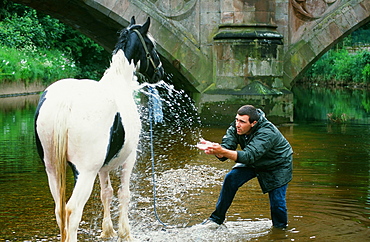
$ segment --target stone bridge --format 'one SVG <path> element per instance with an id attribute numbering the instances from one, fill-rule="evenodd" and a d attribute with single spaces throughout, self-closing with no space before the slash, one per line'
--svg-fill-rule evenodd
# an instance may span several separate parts
<path id="1" fill-rule="evenodd" d="M 220 121 L 223 114 L 229 110 L 234 113 L 237 107 L 248 102 L 264 108 L 270 116 L 283 117 L 283 120 L 292 121 L 293 116 L 292 95 L 289 90 L 291 86 L 307 68 L 336 43 L 355 30 L 370 21 L 370 0 L 364 0 L 227 0 L 57 0 L 14 0 L 55 17 L 77 29 L 97 42 L 109 51 L 114 47 L 117 30 L 127 26 L 131 17 L 135 14 L 137 23 L 144 23 L 147 17 L 151 17 L 152 23 L 150 30 L 157 42 L 157 47 L 167 73 L 171 73 L 171 80 L 175 86 L 188 92 L 200 106 L 201 113 L 205 116 L 211 113 Z"/>

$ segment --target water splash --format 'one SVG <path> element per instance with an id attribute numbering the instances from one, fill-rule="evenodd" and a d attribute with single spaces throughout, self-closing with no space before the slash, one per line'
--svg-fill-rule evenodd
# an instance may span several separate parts
<path id="1" fill-rule="evenodd" d="M 199 139 L 201 131 L 200 129 L 201 125 L 200 117 L 198 113 L 198 110 L 193 101 L 183 90 L 176 90 L 173 85 L 171 85 L 163 81 L 153 84 L 145 83 L 141 85 L 139 90 L 141 94 L 140 99 L 141 104 L 140 111 L 143 126 L 140 149 L 144 154 L 146 150 L 149 150 L 148 144 L 149 136 L 150 115 L 149 104 L 150 98 L 152 98 L 155 107 L 153 108 L 154 118 L 161 121 L 156 123 L 153 128 L 154 136 L 154 144 L 156 150 L 160 149 L 160 159 L 156 159 L 161 163 L 165 162 L 172 152 L 176 152 L 176 149 L 195 149 L 194 145 Z M 180 162 L 180 164 L 186 161 L 186 160 Z"/>
<path id="2" fill-rule="evenodd" d="M 173 125 L 184 127 L 189 127 L 201 124 L 200 118 L 198 114 L 198 110 L 194 103 L 194 101 L 186 94 L 184 90 L 176 90 L 173 85 L 171 85 L 163 81 L 161 81 L 155 84 L 144 83 L 139 86 L 139 91 L 147 97 L 154 97 L 155 101 L 155 105 L 161 105 L 161 112 L 163 112 L 163 120 L 165 125 L 170 123 Z M 145 117 L 148 111 L 148 108 L 146 104 L 147 99 L 145 97 L 141 97 L 141 103 L 144 99 L 144 105 L 142 105 L 141 112 L 143 118 L 145 123 Z"/>
<path id="3" fill-rule="evenodd" d="M 163 115 L 162 102 L 158 91 L 155 87 L 151 86 L 148 86 L 149 94 L 148 92 L 149 98 L 148 106 L 149 110 L 149 118 L 153 118 L 155 124 L 163 122 Z"/>

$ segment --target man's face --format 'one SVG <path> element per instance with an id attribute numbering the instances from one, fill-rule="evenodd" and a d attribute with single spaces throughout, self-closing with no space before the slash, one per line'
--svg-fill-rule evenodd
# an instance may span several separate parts
<path id="1" fill-rule="evenodd" d="M 256 121 L 255 121 L 252 123 L 249 122 L 249 116 L 247 115 L 241 115 L 237 114 L 235 119 L 236 123 L 237 134 L 240 135 L 248 134 L 251 132 L 251 128 L 258 122 Z"/>

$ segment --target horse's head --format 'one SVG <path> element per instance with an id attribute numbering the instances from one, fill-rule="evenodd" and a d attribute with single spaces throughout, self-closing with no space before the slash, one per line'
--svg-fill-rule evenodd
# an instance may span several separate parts
<path id="1" fill-rule="evenodd" d="M 130 25 L 126 28 L 120 31 L 118 41 L 113 52 L 114 55 L 119 49 L 122 49 L 130 63 L 133 61 L 135 66 L 137 66 L 137 71 L 146 76 L 149 82 L 153 83 L 163 79 L 164 74 L 164 70 L 161 62 L 157 53 L 155 49 L 155 44 L 154 40 L 148 33 L 150 22 L 150 18 L 142 25 L 136 25 L 134 15 L 131 19 Z"/>

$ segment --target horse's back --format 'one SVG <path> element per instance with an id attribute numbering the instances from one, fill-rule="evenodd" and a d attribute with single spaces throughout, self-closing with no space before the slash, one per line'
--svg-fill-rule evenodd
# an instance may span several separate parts
<path id="1" fill-rule="evenodd" d="M 38 111 L 37 122 L 44 122 L 40 127 L 42 128 L 53 129 L 51 126 L 55 123 L 57 118 L 61 115 L 67 116 L 66 125 L 71 132 L 76 129 L 80 131 L 80 135 L 84 135 L 84 132 L 88 132 L 91 130 L 99 131 L 95 125 L 98 123 L 104 126 L 101 122 L 105 121 L 108 123 L 109 117 L 117 111 L 117 106 L 114 100 L 106 94 L 106 91 L 99 86 L 99 83 L 91 80 L 83 80 L 65 79 L 57 82 L 48 87 L 45 91 L 45 93 L 40 101 L 41 104 Z"/>
<path id="2" fill-rule="evenodd" d="M 128 117 L 121 117 L 129 115 L 120 109 L 113 95 L 111 95 L 110 91 L 98 82 L 90 80 L 80 80 L 66 79 L 57 82 L 47 88 L 45 94 L 40 101 L 41 105 L 36 121 L 37 133 L 40 139 L 44 151 L 51 152 L 53 144 L 51 138 L 56 128 L 55 124 L 60 121 L 61 117 L 65 117 L 65 121 L 60 125 L 65 125 L 64 129 L 68 130 L 68 160 L 72 163 L 80 167 L 86 166 L 90 169 L 96 170 L 109 163 L 111 159 L 119 156 L 119 153 L 124 153 L 124 146 L 130 146 L 135 149 L 137 144 L 138 137 L 138 133 L 131 130 L 134 127 L 125 127 Z M 124 138 L 129 135 L 134 136 L 133 145 L 130 145 L 130 140 Z M 133 111 L 137 113 L 136 107 L 133 107 Z M 53 155 L 45 153 L 46 156 L 50 157 Z M 109 155 L 110 160 L 106 160 Z"/>

